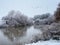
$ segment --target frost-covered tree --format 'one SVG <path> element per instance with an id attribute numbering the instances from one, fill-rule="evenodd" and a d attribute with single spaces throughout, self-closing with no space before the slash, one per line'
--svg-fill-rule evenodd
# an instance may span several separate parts
<path id="1" fill-rule="evenodd" d="M 5 20 L 7 25 L 12 26 L 24 26 L 28 24 L 29 25 L 33 24 L 32 23 L 32 19 L 31 21 L 30 18 L 29 18 L 23 14 L 19 11 L 17 11 L 17 12 L 13 10 L 9 12 L 7 16 L 3 17 L 2 20 Z"/>
<path id="2" fill-rule="evenodd" d="M 2 18 L 2 20 L 10 20 L 13 16 L 15 12 L 13 9 L 12 11 L 8 12 L 8 15 Z"/>

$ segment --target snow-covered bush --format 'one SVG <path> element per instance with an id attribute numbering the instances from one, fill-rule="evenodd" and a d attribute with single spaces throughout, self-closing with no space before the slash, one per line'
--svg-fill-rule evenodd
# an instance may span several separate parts
<path id="1" fill-rule="evenodd" d="M 34 16 L 34 20 L 39 19 L 44 19 L 48 18 L 51 14 L 49 13 L 45 13 L 47 14 L 38 15 Z"/>
<path id="2" fill-rule="evenodd" d="M 42 19 L 37 18 L 37 19 L 34 20 L 34 24 L 38 24 L 39 25 L 44 24 L 42 25 L 46 24 L 50 24 L 53 23 L 55 19 L 54 15 L 49 15 L 49 17 Z"/>

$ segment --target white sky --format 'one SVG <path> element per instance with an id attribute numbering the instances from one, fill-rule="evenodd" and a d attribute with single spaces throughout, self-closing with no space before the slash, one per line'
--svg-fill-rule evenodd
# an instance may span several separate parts
<path id="1" fill-rule="evenodd" d="M 46 13 L 53 13 L 56 9 L 57 5 L 60 1 L 60 0 L 0 0 L 0 18 L 3 16 L 7 15 L 9 11 L 14 10 L 18 11 L 16 10 L 18 10 L 22 12 L 24 14 L 30 17 L 33 17 L 34 15 Z"/>

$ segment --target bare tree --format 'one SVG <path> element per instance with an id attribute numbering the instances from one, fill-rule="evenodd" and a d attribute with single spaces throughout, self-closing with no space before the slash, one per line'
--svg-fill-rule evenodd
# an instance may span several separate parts
<path id="1" fill-rule="evenodd" d="M 60 4 L 59 2 L 58 7 L 54 14 L 56 21 L 59 21 L 60 19 Z"/>

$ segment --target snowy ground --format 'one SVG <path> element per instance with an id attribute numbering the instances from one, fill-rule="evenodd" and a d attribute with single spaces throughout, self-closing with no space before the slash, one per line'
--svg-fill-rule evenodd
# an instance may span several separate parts
<path id="1" fill-rule="evenodd" d="M 60 41 L 52 40 L 48 40 L 50 41 L 38 41 L 37 43 L 25 44 L 26 45 L 60 45 Z"/>

